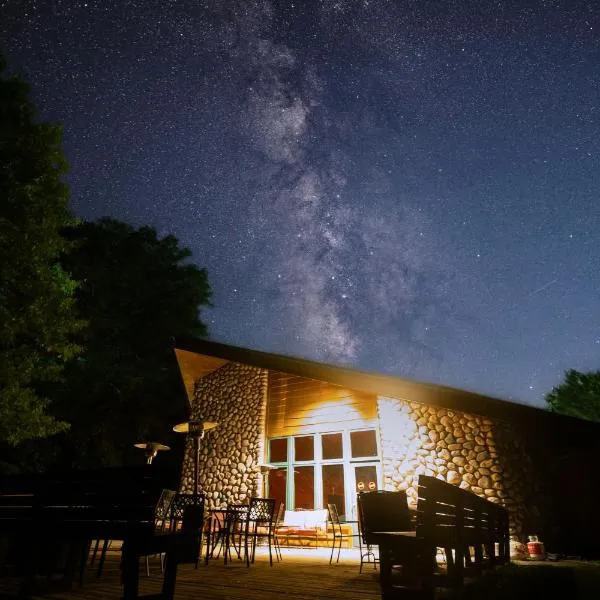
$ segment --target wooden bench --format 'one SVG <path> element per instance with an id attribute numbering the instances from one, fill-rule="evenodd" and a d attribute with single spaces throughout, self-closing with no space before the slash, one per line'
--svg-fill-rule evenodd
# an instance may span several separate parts
<path id="1" fill-rule="evenodd" d="M 416 590 L 422 598 L 433 598 L 436 587 L 461 587 L 467 577 L 477 577 L 486 569 L 509 563 L 509 523 L 506 509 L 467 491 L 438 479 L 422 475 L 419 477 L 416 531 L 375 532 L 380 553 L 382 598 L 386 600 L 405 597 Z M 438 569 L 436 557 L 439 548 L 445 553 L 446 571 Z M 398 579 L 394 572 L 399 567 Z"/>
<path id="2" fill-rule="evenodd" d="M 154 465 L 143 466 L 89 471 L 72 471 L 58 474 L 4 478 L 0 480 L 0 568 L 15 567 L 22 578 L 22 594 L 41 593 L 70 589 L 78 571 L 81 578 L 92 540 L 101 539 L 123 540 L 123 581 L 125 598 L 137 598 L 138 584 L 138 557 L 161 552 L 167 554 L 163 592 L 165 599 L 173 596 L 177 566 L 200 542 L 199 538 L 194 540 L 186 533 L 157 534 L 155 530 L 155 508 L 162 490 L 177 485 L 177 474 L 165 472 Z M 56 565 L 55 556 L 63 554 L 62 564 Z M 63 576 L 58 579 L 52 577 L 57 573 Z"/>

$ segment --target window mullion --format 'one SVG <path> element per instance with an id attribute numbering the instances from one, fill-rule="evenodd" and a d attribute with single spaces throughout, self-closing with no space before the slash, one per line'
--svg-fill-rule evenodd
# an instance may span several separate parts
<path id="1" fill-rule="evenodd" d="M 322 466 L 322 451 L 321 434 L 314 434 L 313 439 L 314 474 L 314 495 L 315 493 L 314 504 L 315 508 L 325 508 L 322 506 L 323 498 Z"/>
<path id="2" fill-rule="evenodd" d="M 294 466 L 294 447 L 293 436 L 288 436 L 287 453 L 287 469 L 288 475 L 287 479 L 288 483 L 287 488 L 286 505 L 291 508 L 295 508 L 295 489 Z"/>

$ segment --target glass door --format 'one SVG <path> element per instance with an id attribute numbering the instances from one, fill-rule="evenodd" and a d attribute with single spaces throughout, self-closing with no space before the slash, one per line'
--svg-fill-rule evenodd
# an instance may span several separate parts
<path id="1" fill-rule="evenodd" d="M 344 465 L 340 463 L 338 464 L 326 464 L 322 465 L 322 472 L 323 508 L 327 508 L 327 504 L 335 504 L 339 515 L 342 519 L 345 518 L 346 512 L 344 474 Z"/>
<path id="2" fill-rule="evenodd" d="M 352 474 L 351 498 L 348 498 L 349 505 L 351 508 L 351 520 L 358 520 L 358 515 L 356 501 L 357 493 L 379 490 L 380 472 L 380 467 L 379 463 L 352 463 L 350 467 Z"/>

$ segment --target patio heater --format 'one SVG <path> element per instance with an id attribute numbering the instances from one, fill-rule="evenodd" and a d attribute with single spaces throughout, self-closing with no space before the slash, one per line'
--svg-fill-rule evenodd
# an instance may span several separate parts
<path id="1" fill-rule="evenodd" d="M 263 477 L 263 496 L 266 497 L 268 488 L 268 479 L 270 471 L 276 469 L 276 467 L 272 465 L 268 464 L 260 464 L 258 466 L 261 473 Z"/>
<path id="2" fill-rule="evenodd" d="M 205 421 L 201 420 L 192 420 L 175 425 L 173 429 L 175 432 L 188 434 L 188 437 L 193 439 L 194 478 L 194 496 L 198 497 L 198 478 L 199 460 L 200 440 L 204 438 L 205 432 L 217 427 L 218 422 Z"/>
<path id="3" fill-rule="evenodd" d="M 134 447 L 144 450 L 147 464 L 152 464 L 153 459 L 157 456 L 158 452 L 161 451 L 170 450 L 170 447 L 160 443 L 156 442 L 152 442 L 148 441 L 134 444 Z"/>

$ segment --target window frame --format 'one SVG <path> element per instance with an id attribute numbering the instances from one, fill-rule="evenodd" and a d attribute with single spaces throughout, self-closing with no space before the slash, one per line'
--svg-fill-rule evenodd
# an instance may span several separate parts
<path id="1" fill-rule="evenodd" d="M 322 465 L 342 464 L 344 476 L 344 493 L 346 510 L 352 510 L 355 504 L 354 481 L 354 467 L 366 463 L 377 465 L 378 486 L 381 490 L 382 480 L 382 466 L 380 433 L 378 427 L 364 427 L 353 429 L 336 429 L 314 432 L 299 433 L 295 435 L 277 436 L 266 439 L 267 454 L 268 462 L 276 468 L 287 468 L 286 508 L 293 510 L 295 506 L 295 487 L 294 466 L 312 466 L 314 475 L 313 490 L 314 494 L 313 503 L 314 509 L 323 508 L 323 476 Z M 364 457 L 352 458 L 351 453 L 351 438 L 350 434 L 357 431 L 371 431 L 375 432 L 376 455 Z M 322 436 L 330 434 L 342 434 L 342 458 L 324 459 L 322 455 Z M 299 461 L 295 459 L 295 439 L 301 437 L 313 437 L 313 460 Z M 277 462 L 271 461 L 270 450 L 270 442 L 275 439 L 287 439 L 287 462 Z"/>

